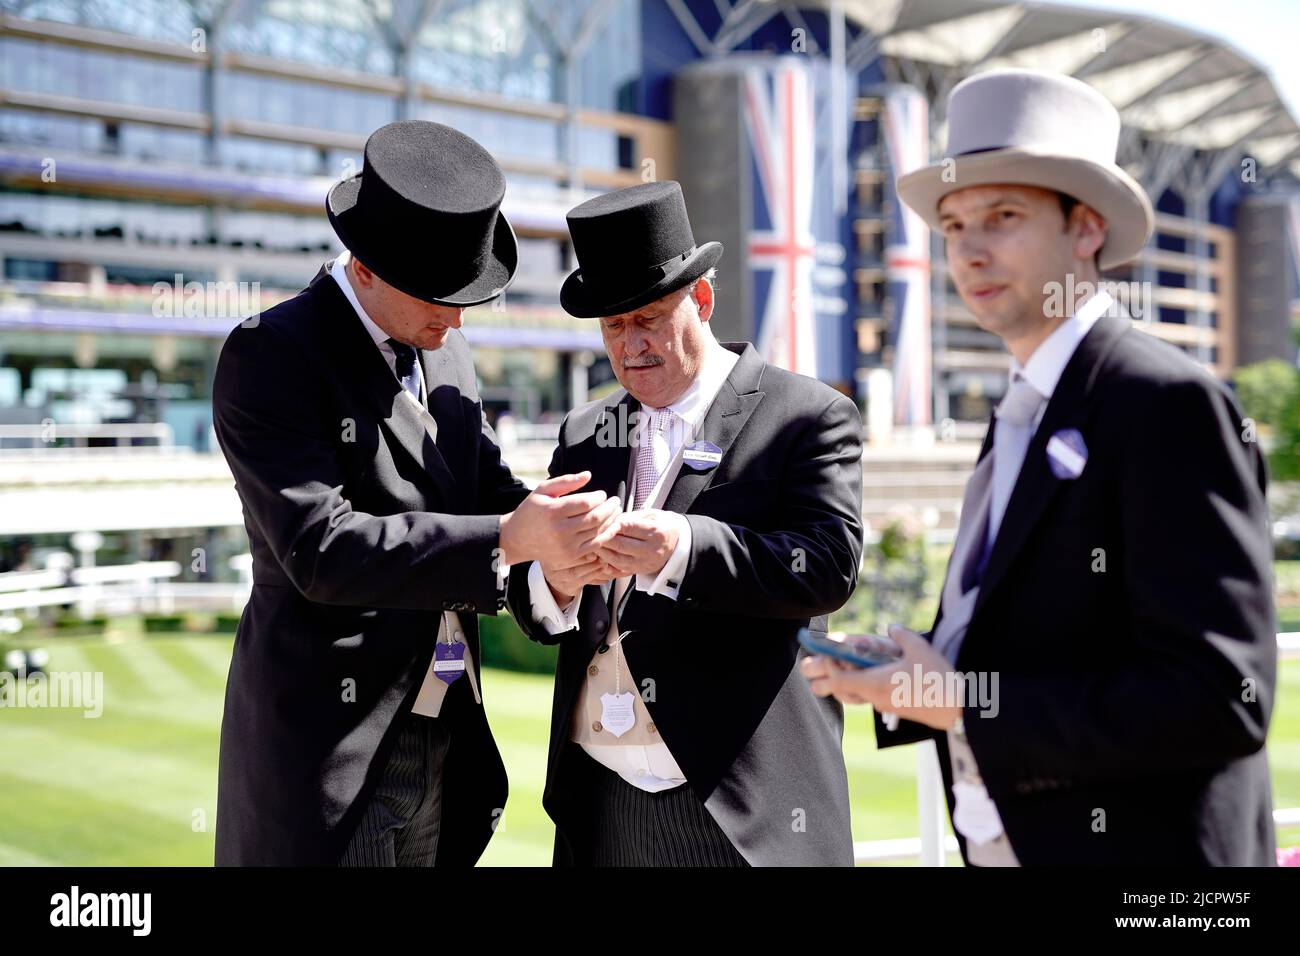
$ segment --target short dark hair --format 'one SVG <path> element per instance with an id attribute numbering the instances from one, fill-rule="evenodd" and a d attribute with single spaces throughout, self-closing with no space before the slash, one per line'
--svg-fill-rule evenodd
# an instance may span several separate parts
<path id="1" fill-rule="evenodd" d="M 1072 212 L 1074 208 L 1083 204 L 1080 200 L 1062 191 L 1055 191 L 1061 211 L 1067 227 Z M 1093 261 L 1099 272 L 1101 268 L 1099 259 L 1100 255 L 1100 247 L 1094 254 Z"/>

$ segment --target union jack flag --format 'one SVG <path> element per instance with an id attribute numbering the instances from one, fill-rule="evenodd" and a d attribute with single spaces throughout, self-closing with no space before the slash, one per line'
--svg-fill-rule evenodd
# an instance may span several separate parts
<path id="1" fill-rule="evenodd" d="M 894 423 L 898 425 L 928 425 L 932 419 L 932 394 L 929 230 L 923 219 L 895 197 L 886 235 L 885 277 L 892 305 L 891 337 L 894 344 Z M 882 128 L 890 170 L 895 177 L 925 165 L 929 159 L 928 105 L 923 93 L 908 87 L 895 87 L 883 96 Z"/>
<path id="2" fill-rule="evenodd" d="M 767 66 L 746 71 L 743 87 L 743 109 L 754 168 L 754 201 L 747 249 L 756 306 L 756 348 L 766 361 L 808 376 L 817 377 L 813 278 L 817 247 L 813 224 L 815 123 L 814 118 L 814 85 L 807 71 L 792 58 L 782 58 Z"/>

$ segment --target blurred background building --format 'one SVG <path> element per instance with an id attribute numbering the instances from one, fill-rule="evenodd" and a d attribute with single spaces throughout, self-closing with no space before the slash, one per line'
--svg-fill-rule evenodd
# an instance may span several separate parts
<path id="1" fill-rule="evenodd" d="M 939 533 L 954 526 L 963 481 L 990 410 L 1005 388 L 1007 357 L 996 337 L 979 330 L 947 281 L 941 243 L 894 200 L 893 176 L 943 154 L 947 92 L 970 73 L 1006 65 L 1056 69 L 1092 83 L 1123 112 L 1121 159 L 1158 206 L 1157 231 L 1138 262 L 1107 277 L 1136 286 L 1130 306 L 1143 330 L 1176 344 L 1222 378 L 1261 358 L 1296 359 L 1292 326 L 1298 307 L 1300 130 L 1263 66 L 1214 37 L 1150 18 L 1048 4 L 932 0 L 0 0 L 0 571 L 46 572 L 50 556 L 75 554 L 80 565 L 154 561 L 158 576 L 208 583 L 237 582 L 246 545 L 232 480 L 211 436 L 210 380 L 223 337 L 238 322 L 299 290 L 340 248 L 322 211 L 328 186 L 359 168 L 366 135 L 396 118 L 432 119 L 464 130 L 495 154 L 509 177 L 504 208 L 521 238 L 520 273 L 503 300 L 466 313 L 485 402 L 517 471 L 542 471 L 564 411 L 615 386 L 594 323 L 568 318 L 557 305 L 560 280 L 574 265 L 563 214 L 577 202 L 608 189 L 668 177 L 683 181 L 698 238 L 724 241 L 716 322 L 720 338 L 754 340 L 771 360 L 821 378 L 859 400 L 869 427 L 867 515 L 887 515 L 904 503 Z"/>

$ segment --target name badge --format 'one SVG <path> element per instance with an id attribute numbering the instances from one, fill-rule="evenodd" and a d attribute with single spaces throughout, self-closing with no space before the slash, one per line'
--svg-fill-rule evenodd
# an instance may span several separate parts
<path id="1" fill-rule="evenodd" d="M 635 725 L 635 695 L 629 691 L 618 694 L 605 693 L 601 695 L 601 722 L 603 729 L 613 734 L 616 738 L 620 737 Z"/>
<path id="2" fill-rule="evenodd" d="M 465 673 L 466 665 L 464 658 L 466 645 L 462 643 L 448 643 L 440 642 L 435 645 L 435 657 L 433 668 L 435 676 L 449 685 L 459 678 Z"/>
<path id="3" fill-rule="evenodd" d="M 697 471 L 706 470 L 715 466 L 721 461 L 722 449 L 709 441 L 700 441 L 687 446 L 683 451 L 683 464 Z"/>
<path id="4" fill-rule="evenodd" d="M 1078 478 L 1084 469 L 1088 455 L 1087 447 L 1081 434 L 1077 429 L 1062 429 L 1054 434 L 1049 441 L 1046 448 L 1050 469 L 1057 478 L 1063 480 L 1073 480 Z"/>

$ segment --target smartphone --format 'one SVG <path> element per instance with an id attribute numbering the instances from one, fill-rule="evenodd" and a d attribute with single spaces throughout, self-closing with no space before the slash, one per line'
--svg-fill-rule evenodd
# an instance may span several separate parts
<path id="1" fill-rule="evenodd" d="M 826 633 L 813 631 L 806 627 L 799 630 L 798 639 L 801 645 L 811 653 L 828 656 L 864 668 L 893 663 L 903 658 L 901 650 L 891 638 L 869 634 L 849 634 L 839 631 Z"/>

